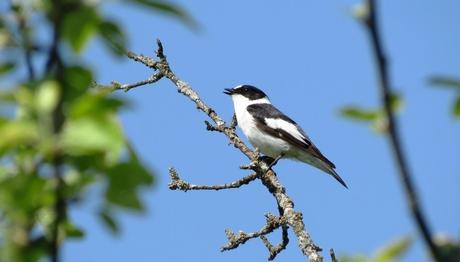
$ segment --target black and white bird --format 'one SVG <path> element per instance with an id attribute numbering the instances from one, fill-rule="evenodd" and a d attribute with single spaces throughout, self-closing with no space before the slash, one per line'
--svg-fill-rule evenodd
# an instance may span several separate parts
<path id="1" fill-rule="evenodd" d="M 302 129 L 297 123 L 273 106 L 265 93 L 256 87 L 249 85 L 241 85 L 231 89 L 225 89 L 224 93 L 231 96 L 233 101 L 236 116 L 238 124 L 253 146 L 257 148 L 260 152 L 269 157 L 274 159 L 272 163 L 276 163 L 280 158 L 288 158 L 300 161 L 311 165 L 324 171 L 332 176 L 345 187 L 348 188 L 342 178 L 336 173 L 334 164 L 326 158 L 312 142 Z"/>

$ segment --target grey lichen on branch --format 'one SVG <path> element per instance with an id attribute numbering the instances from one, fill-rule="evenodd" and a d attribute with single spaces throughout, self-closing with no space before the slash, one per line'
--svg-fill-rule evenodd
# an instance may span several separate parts
<path id="1" fill-rule="evenodd" d="M 240 244 L 244 244 L 248 240 L 252 238 L 262 237 L 272 232 L 276 229 L 282 226 L 287 224 L 287 218 L 282 216 L 281 217 L 275 216 L 269 213 L 265 215 L 266 217 L 266 225 L 260 230 L 256 232 L 248 233 L 241 231 L 236 235 L 230 229 L 226 229 L 225 231 L 228 239 L 228 243 L 221 248 L 222 251 L 225 251 L 237 248 Z"/>
<path id="2" fill-rule="evenodd" d="M 150 77 L 148 79 L 131 84 L 121 84 L 117 82 L 112 82 L 112 84 L 113 88 L 118 89 L 120 89 L 126 92 L 127 92 L 131 89 L 136 87 L 154 83 L 160 80 L 163 76 L 163 75 L 159 73 L 155 73 Z"/>
<path id="3" fill-rule="evenodd" d="M 174 168 L 170 168 L 169 171 L 171 181 L 169 184 L 169 188 L 172 190 L 176 190 L 178 189 L 185 192 L 189 190 L 216 190 L 231 189 L 238 188 L 249 183 L 257 178 L 257 173 L 253 173 L 238 180 L 229 183 L 218 185 L 194 185 L 189 183 L 185 181 L 180 178 L 177 172 Z"/>
<path id="4" fill-rule="evenodd" d="M 286 194 L 285 189 L 278 179 L 275 172 L 271 169 L 269 169 L 267 164 L 259 158 L 258 152 L 252 150 L 240 139 L 236 133 L 237 118 L 233 117 L 231 124 L 227 126 L 226 122 L 217 114 L 215 110 L 208 106 L 191 87 L 190 85 L 179 79 L 171 69 L 164 53 L 163 46 L 159 40 L 157 41 L 158 47 L 156 53 L 158 60 L 142 55 L 138 55 L 132 52 L 127 52 L 127 56 L 133 60 L 139 62 L 157 72 L 149 79 L 132 84 L 120 85 L 114 89 L 127 91 L 134 88 L 155 82 L 164 77 L 168 78 L 174 85 L 177 89 L 177 91 L 185 96 L 195 104 L 196 108 L 202 111 L 212 120 L 213 124 L 208 121 L 205 122 L 208 130 L 224 134 L 232 145 L 243 153 L 251 162 L 251 164 L 243 167 L 246 169 L 252 169 L 254 173 L 231 183 L 210 186 L 206 185 L 193 185 L 181 179 L 175 169 L 170 169 L 171 182 L 168 186 L 173 190 L 178 189 L 183 191 L 192 190 L 215 190 L 236 188 L 249 183 L 258 178 L 262 183 L 274 197 L 277 203 L 280 216 L 267 215 L 266 223 L 261 230 L 251 233 L 241 232 L 235 235 L 232 231 L 226 230 L 227 235 L 229 242 L 221 248 L 223 251 L 233 249 L 253 238 L 261 238 L 270 253 L 269 260 L 274 259 L 278 253 L 282 251 L 289 242 L 288 235 L 288 227 L 292 228 L 294 233 L 297 238 L 299 247 L 304 255 L 312 262 L 322 262 L 321 248 L 317 247 L 305 229 L 302 213 L 294 210 L 294 204 L 290 197 Z M 265 236 L 281 226 L 282 230 L 282 241 L 278 246 L 273 246 Z"/>

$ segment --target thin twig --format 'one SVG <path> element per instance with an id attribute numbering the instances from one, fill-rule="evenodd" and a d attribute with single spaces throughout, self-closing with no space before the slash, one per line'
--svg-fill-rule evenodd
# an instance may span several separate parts
<path id="1" fill-rule="evenodd" d="M 12 1 L 10 1 L 10 8 L 15 15 L 18 23 L 18 30 L 20 34 L 21 39 L 21 43 L 24 51 L 24 55 L 28 76 L 29 81 L 33 81 L 35 78 L 35 71 L 33 66 L 32 59 L 33 47 L 31 43 L 29 33 L 26 31 L 28 30 L 27 25 L 27 18 L 25 13 L 23 9 L 16 6 L 15 5 L 19 4 Z"/>
<path id="2" fill-rule="evenodd" d="M 206 126 L 206 129 L 209 131 L 216 131 L 221 132 L 221 129 L 218 128 L 210 123 L 209 121 L 205 120 L 204 122 Z"/>
<path id="3" fill-rule="evenodd" d="M 289 242 L 288 233 L 288 227 L 287 225 L 283 225 L 281 226 L 282 230 L 282 239 L 281 243 L 275 246 L 273 246 L 265 235 L 260 236 L 264 244 L 268 250 L 269 251 L 269 255 L 268 259 L 269 261 L 274 260 L 274 259 L 281 251 L 285 249 Z"/>
<path id="4" fill-rule="evenodd" d="M 268 261 L 274 260 L 277 255 L 283 250 L 286 248 L 289 242 L 288 233 L 288 228 L 289 228 L 287 224 L 284 224 L 281 226 L 282 230 L 282 240 L 278 245 L 274 246 L 273 246 L 265 236 L 260 237 L 265 245 L 269 251 L 270 256 L 269 254 Z M 278 208 L 279 214 L 280 216 L 284 216 L 284 210 L 278 203 Z"/>
<path id="5" fill-rule="evenodd" d="M 230 128 L 235 129 L 238 124 L 236 116 L 236 114 L 233 114 L 232 119 L 230 124 Z"/>
<path id="6" fill-rule="evenodd" d="M 278 217 L 271 214 L 266 214 L 266 224 L 263 228 L 256 232 L 247 233 L 242 231 L 240 231 L 237 235 L 232 231 L 230 229 L 226 229 L 225 231 L 228 239 L 228 243 L 221 247 L 221 251 L 225 251 L 237 248 L 239 245 L 243 244 L 249 240 L 253 238 L 259 238 L 272 232 L 276 229 L 287 223 L 287 219 L 284 217 Z"/>
<path id="7" fill-rule="evenodd" d="M 130 84 L 122 84 L 118 82 L 114 81 L 112 81 L 111 85 L 104 86 L 102 85 L 97 85 L 97 86 L 105 88 L 109 88 L 117 90 L 122 90 L 126 92 L 134 88 L 145 85 L 154 83 L 160 80 L 163 76 L 161 73 L 156 73 L 152 75 L 152 76 L 145 80 Z"/>
<path id="8" fill-rule="evenodd" d="M 151 68 L 156 70 L 157 64 L 157 62 L 153 59 L 149 57 L 142 55 L 138 55 L 132 52 L 127 52 L 127 57 L 137 62 L 139 62 Z"/>
<path id="9" fill-rule="evenodd" d="M 56 262 L 60 261 L 59 242 L 59 238 L 60 224 L 64 221 L 65 217 L 66 210 L 66 204 L 64 200 L 63 192 L 64 182 L 62 178 L 62 160 L 59 154 L 56 154 L 55 158 L 53 162 L 53 176 L 56 183 L 55 186 L 55 196 L 56 198 L 54 206 L 54 219 L 52 225 L 52 236 L 50 249 L 51 261 Z"/>
<path id="10" fill-rule="evenodd" d="M 233 182 L 219 185 L 194 185 L 189 183 L 185 181 L 180 178 L 177 172 L 174 168 L 170 168 L 169 173 L 171 178 L 171 182 L 169 183 L 169 187 L 172 191 L 178 189 L 182 191 L 195 190 L 217 190 L 215 191 L 226 189 L 231 189 L 238 188 L 249 183 L 257 178 L 257 173 L 251 174 Z"/>
<path id="11" fill-rule="evenodd" d="M 428 248 L 432 256 L 436 261 L 441 262 L 442 260 L 440 253 L 433 241 L 431 231 L 420 207 L 417 194 L 403 151 L 401 141 L 398 130 L 398 123 L 393 113 L 391 105 L 391 93 L 392 95 L 390 80 L 388 72 L 388 66 L 386 57 L 384 53 L 380 36 L 379 26 L 377 16 L 377 5 L 376 0 L 367 0 L 368 15 L 365 19 L 365 23 L 367 27 L 371 41 L 378 71 L 380 95 L 388 122 L 388 133 L 394 156 L 398 166 L 400 179 L 406 194 L 409 209 L 422 236 L 424 241 Z"/>

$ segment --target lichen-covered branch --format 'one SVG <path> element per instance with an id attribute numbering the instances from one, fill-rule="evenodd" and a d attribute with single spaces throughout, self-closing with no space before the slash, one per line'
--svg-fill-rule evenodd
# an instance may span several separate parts
<path id="1" fill-rule="evenodd" d="M 285 224 L 281 226 L 282 228 L 282 242 L 275 246 L 273 246 L 265 235 L 260 236 L 261 239 L 268 250 L 269 251 L 269 255 L 268 260 L 273 260 L 281 251 L 285 249 L 289 242 L 288 233 L 288 226 Z"/>
<path id="2" fill-rule="evenodd" d="M 118 82 L 114 81 L 109 86 L 105 86 L 105 87 L 110 88 L 117 90 L 122 90 L 126 92 L 133 88 L 140 86 L 146 85 L 147 84 L 151 84 L 156 82 L 160 80 L 163 76 L 161 73 L 156 73 L 152 75 L 152 76 L 145 80 L 130 84 L 122 84 Z"/>
<path id="3" fill-rule="evenodd" d="M 252 150 L 240 139 L 236 133 L 235 128 L 237 124 L 234 118 L 229 126 L 211 107 L 210 107 L 200 98 L 197 92 L 192 89 L 190 85 L 179 79 L 171 69 L 165 56 L 161 42 L 157 40 L 158 48 L 157 53 L 158 60 L 131 52 L 126 53 L 129 58 L 157 71 L 156 78 L 160 79 L 164 77 L 168 78 L 176 87 L 178 92 L 182 94 L 194 103 L 195 107 L 203 112 L 212 120 L 213 124 L 206 122 L 208 130 L 215 131 L 224 134 L 232 145 L 241 151 L 252 163 L 245 168 L 251 169 L 255 172 L 254 177 L 259 178 L 276 200 L 279 207 L 280 216 L 278 217 L 271 215 L 267 217 L 267 224 L 259 231 L 252 233 L 247 233 L 241 232 L 236 235 L 232 232 L 228 230 L 226 231 L 229 241 L 221 250 L 233 249 L 249 240 L 249 239 L 262 237 L 262 240 L 269 250 L 270 254 L 269 259 L 273 259 L 279 252 L 285 248 L 288 242 L 287 230 L 290 226 L 297 238 L 299 247 L 304 255 L 312 262 L 319 262 L 323 261 L 320 248 L 316 246 L 305 228 L 302 213 L 294 210 L 294 204 L 290 197 L 286 194 L 285 189 L 278 179 L 275 173 L 259 156 L 258 152 Z M 174 170 L 170 172 L 172 180 L 170 186 L 173 189 L 188 190 L 214 190 L 238 187 L 242 185 L 247 181 L 252 181 L 252 175 L 231 183 L 217 186 L 202 186 L 192 185 L 180 179 Z M 272 246 L 264 236 L 279 227 L 282 227 L 283 240 L 281 244 L 277 246 Z M 141 86 L 150 83 L 146 80 L 117 89 L 127 90 Z"/>
<path id="4" fill-rule="evenodd" d="M 236 114 L 233 114 L 232 119 L 230 124 L 230 128 L 235 129 L 238 123 L 237 121 Z"/>
<path id="5" fill-rule="evenodd" d="M 236 234 L 228 228 L 225 231 L 228 239 L 228 243 L 224 245 L 221 249 L 221 251 L 225 251 L 237 248 L 239 245 L 243 244 L 249 240 L 249 239 L 262 237 L 272 232 L 276 229 L 282 226 L 287 224 L 287 217 L 281 217 L 275 216 L 271 214 L 266 214 L 266 224 L 263 228 L 256 232 L 247 233 L 240 230 L 238 234 Z"/>
<path id="6" fill-rule="evenodd" d="M 219 185 L 194 185 L 189 183 L 185 181 L 180 178 L 177 172 L 174 168 L 170 168 L 169 173 L 171 178 L 171 182 L 169 184 L 169 188 L 172 190 L 179 190 L 183 191 L 194 190 L 217 190 L 215 191 L 226 189 L 231 189 L 238 188 L 249 183 L 257 178 L 257 173 L 251 174 L 233 182 Z"/>

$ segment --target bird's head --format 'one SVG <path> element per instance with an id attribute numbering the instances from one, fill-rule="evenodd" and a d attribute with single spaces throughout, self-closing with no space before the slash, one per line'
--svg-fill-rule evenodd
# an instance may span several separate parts
<path id="1" fill-rule="evenodd" d="M 234 102 L 237 103 L 251 104 L 258 103 L 269 103 L 269 101 L 267 95 L 261 90 L 253 86 L 249 85 L 240 85 L 236 87 L 231 89 L 225 89 L 224 93 L 231 96 Z"/>

